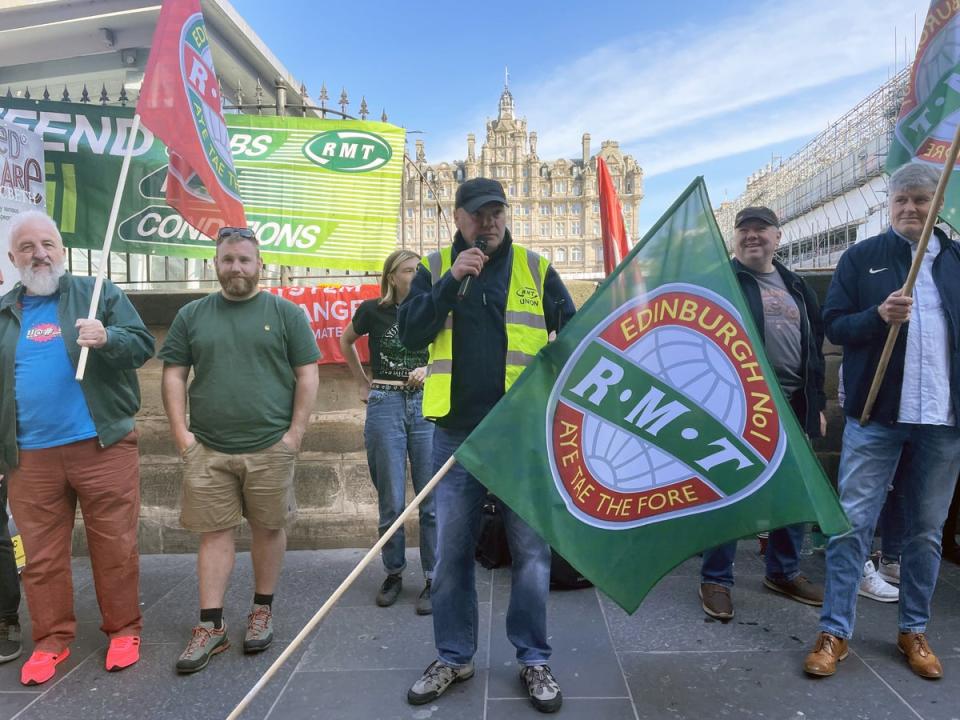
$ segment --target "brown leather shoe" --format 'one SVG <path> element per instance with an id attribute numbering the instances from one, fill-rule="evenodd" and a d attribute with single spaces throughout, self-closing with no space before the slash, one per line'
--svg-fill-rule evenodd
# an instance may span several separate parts
<path id="1" fill-rule="evenodd" d="M 826 632 L 820 632 L 814 648 L 806 657 L 803 668 L 807 674 L 820 677 L 832 676 L 836 671 L 838 662 L 844 660 L 848 655 L 848 641 Z"/>
<path id="2" fill-rule="evenodd" d="M 943 672 L 941 664 L 929 646 L 925 633 L 899 633 L 897 645 L 899 649 L 906 657 L 913 672 L 922 677 L 932 679 L 942 678 Z"/>
<path id="3" fill-rule="evenodd" d="M 801 574 L 790 580 L 776 579 L 766 576 L 763 581 L 764 586 L 773 591 L 785 595 L 798 602 L 814 606 L 823 606 L 823 586 L 811 582 Z"/>
<path id="4" fill-rule="evenodd" d="M 699 595 L 702 601 L 702 607 L 705 613 L 714 618 L 722 620 L 728 620 L 733 618 L 734 614 L 731 595 L 729 588 L 718 584 L 710 583 L 701 583 L 699 590 Z"/>

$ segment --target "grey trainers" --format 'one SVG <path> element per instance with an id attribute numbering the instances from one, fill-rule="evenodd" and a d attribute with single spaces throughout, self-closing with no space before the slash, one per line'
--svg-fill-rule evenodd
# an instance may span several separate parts
<path id="1" fill-rule="evenodd" d="M 402 577 L 399 575 L 388 575 L 382 584 L 376 597 L 376 604 L 381 607 L 388 607 L 395 603 L 402 588 Z"/>
<path id="2" fill-rule="evenodd" d="M 544 713 L 552 713 L 558 711 L 562 704 L 562 693 L 548 665 L 535 665 L 521 667 L 520 678 L 527 690 L 532 703 L 537 710 Z"/>
<path id="3" fill-rule="evenodd" d="M 215 629 L 213 622 L 202 622 L 193 628 L 193 633 L 190 641 L 176 663 L 176 670 L 180 673 L 191 673 L 205 668 L 211 656 L 228 649 L 230 644 L 226 634 L 226 623 L 224 622 L 219 630 Z"/>
<path id="4" fill-rule="evenodd" d="M 432 615 L 431 586 L 431 581 L 427 580 L 424 588 L 418 597 L 415 604 L 415 611 L 417 615 Z"/>
<path id="5" fill-rule="evenodd" d="M 8 662 L 20 657 L 22 650 L 22 638 L 20 625 L 15 622 L 11 622 L 7 620 L 0 620 L 0 663 Z"/>
<path id="6" fill-rule="evenodd" d="M 264 651 L 273 641 L 272 612 L 271 606 L 267 605 L 254 604 L 247 620 L 247 628 L 243 644 L 243 652 L 248 654 Z"/>
<path id="7" fill-rule="evenodd" d="M 415 705 L 421 705 L 431 702 L 445 692 L 451 684 L 467 680 L 474 675 L 475 669 L 472 662 L 465 666 L 456 668 L 443 664 L 438 660 L 432 663 L 424 672 L 423 676 L 409 689 L 407 696 L 408 703 Z"/>

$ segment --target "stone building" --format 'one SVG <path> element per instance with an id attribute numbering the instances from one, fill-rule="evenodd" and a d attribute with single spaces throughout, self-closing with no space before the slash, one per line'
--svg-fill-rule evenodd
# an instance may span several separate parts
<path id="1" fill-rule="evenodd" d="M 643 171 L 633 156 L 622 154 L 617 141 L 603 141 L 597 154 L 592 156 L 590 134 L 582 135 L 582 156 L 572 159 L 542 160 L 537 153 L 537 132 L 528 132 L 526 119 L 517 117 L 513 97 L 506 84 L 499 100 L 497 119 L 487 121 L 485 138 L 478 150 L 475 134 L 467 135 L 466 159 L 451 162 L 427 163 L 423 140 L 416 140 L 416 155 L 406 167 L 401 212 L 400 245 L 424 253 L 449 243 L 455 229 L 453 221 L 454 199 L 457 186 L 465 180 L 480 176 L 498 179 L 502 183 L 510 205 L 508 223 L 512 235 L 524 245 L 549 258 L 564 278 L 602 278 L 603 262 L 596 175 L 596 157 L 602 157 L 608 165 L 623 207 L 626 231 L 633 241 L 636 237 L 640 204 L 643 194 Z"/>

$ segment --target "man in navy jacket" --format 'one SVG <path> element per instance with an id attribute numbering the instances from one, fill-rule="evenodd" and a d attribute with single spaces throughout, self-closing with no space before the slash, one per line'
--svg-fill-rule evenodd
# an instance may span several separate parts
<path id="1" fill-rule="evenodd" d="M 902 479 L 906 527 L 901 559 L 898 646 L 914 672 L 925 678 L 940 678 L 943 671 L 926 638 L 931 601 L 940 566 L 940 535 L 960 467 L 960 343 L 960 247 L 937 228 L 923 257 L 912 298 L 901 294 L 935 192 L 939 173 L 927 165 L 909 164 L 899 169 L 889 181 L 890 229 L 855 245 L 842 255 L 831 284 L 823 313 L 827 338 L 844 347 L 843 368 L 846 424 L 839 473 L 840 500 L 853 529 L 830 539 L 827 549 L 825 596 L 817 641 L 803 668 L 811 676 L 833 675 L 838 662 L 846 657 L 854 626 L 857 590 L 864 562 L 872 546 L 873 531 L 904 444 L 909 443 L 913 449 Z M 903 323 L 869 421 L 864 427 L 858 422 L 891 324 Z"/>

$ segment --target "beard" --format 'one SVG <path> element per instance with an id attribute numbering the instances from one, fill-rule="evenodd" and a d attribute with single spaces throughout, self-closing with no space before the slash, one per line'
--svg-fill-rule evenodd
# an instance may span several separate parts
<path id="1" fill-rule="evenodd" d="M 217 276 L 225 296 L 232 299 L 244 299 L 251 296 L 257 288 L 259 282 L 260 276 L 259 272 L 249 275 L 234 275 L 222 274 L 218 272 Z"/>
<path id="2" fill-rule="evenodd" d="M 49 296 L 58 291 L 60 278 L 65 274 L 65 263 L 62 261 L 58 263 L 51 262 L 48 270 L 37 270 L 30 264 L 18 268 L 21 278 L 21 282 L 30 294 L 42 296 Z"/>

